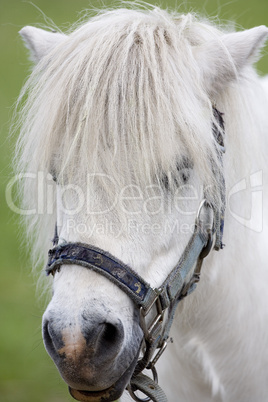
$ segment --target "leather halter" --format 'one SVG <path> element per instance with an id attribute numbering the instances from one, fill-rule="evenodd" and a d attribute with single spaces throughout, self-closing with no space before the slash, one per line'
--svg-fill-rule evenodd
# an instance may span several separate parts
<path id="1" fill-rule="evenodd" d="M 75 264 L 94 271 L 104 276 L 119 287 L 129 296 L 140 311 L 140 325 L 144 333 L 143 356 L 138 362 L 128 388 L 132 398 L 138 401 L 150 401 L 163 402 L 167 401 L 163 392 L 157 384 L 157 376 L 155 368 L 155 364 L 166 348 L 170 330 L 178 303 L 195 289 L 200 277 L 201 268 L 203 260 L 213 247 L 217 250 L 223 248 L 222 239 L 224 222 L 225 188 L 222 172 L 217 172 L 217 179 L 221 180 L 222 188 L 220 196 L 222 201 L 221 210 L 216 210 L 205 198 L 201 203 L 196 218 L 194 231 L 179 261 L 159 288 L 153 288 L 127 265 L 107 252 L 93 246 L 81 243 L 63 243 L 58 245 L 57 224 L 56 226 L 53 247 L 50 251 L 46 271 L 47 275 L 52 274 L 60 270 L 62 265 Z M 213 132 L 216 144 L 219 148 L 218 155 L 222 164 L 222 155 L 225 151 L 223 142 L 224 124 L 222 115 L 217 109 L 213 108 L 214 116 L 221 130 L 213 124 Z M 154 381 L 141 372 L 146 368 L 153 371 Z M 138 398 L 135 394 L 135 390 L 140 390 L 148 396 L 144 399 Z M 154 309 L 156 313 L 149 321 L 150 314 Z M 189 279 L 191 271 L 193 273 Z"/>

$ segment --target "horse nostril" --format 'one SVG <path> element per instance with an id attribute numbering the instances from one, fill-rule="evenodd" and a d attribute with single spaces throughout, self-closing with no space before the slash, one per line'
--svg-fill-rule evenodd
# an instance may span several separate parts
<path id="1" fill-rule="evenodd" d="M 53 359 L 58 355 L 57 351 L 62 344 L 62 340 L 61 337 L 57 337 L 55 332 L 51 326 L 48 320 L 46 320 L 43 324 L 43 338 L 46 349 L 48 353 Z"/>
<path id="2" fill-rule="evenodd" d="M 50 348 L 54 347 L 52 340 L 52 338 L 49 331 L 49 323 L 47 320 L 43 325 L 43 338 L 45 345 L 47 349 L 52 349 Z"/>
<path id="3" fill-rule="evenodd" d="M 117 324 L 107 323 L 100 323 L 97 337 L 97 341 L 96 346 L 98 345 L 97 349 L 100 354 L 104 349 L 107 357 L 111 355 L 112 356 L 116 355 L 119 351 L 123 343 L 124 336 L 124 332 L 122 324 L 120 320 Z"/>
<path id="4" fill-rule="evenodd" d="M 117 337 L 119 336 L 120 338 L 120 334 L 117 328 L 113 325 L 109 323 L 105 323 L 104 326 L 102 333 L 102 340 L 105 342 L 113 344 L 117 341 Z"/>

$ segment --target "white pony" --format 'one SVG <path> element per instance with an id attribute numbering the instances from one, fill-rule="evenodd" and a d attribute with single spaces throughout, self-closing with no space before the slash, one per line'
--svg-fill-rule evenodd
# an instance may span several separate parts
<path id="1" fill-rule="evenodd" d="M 30 27 L 23 28 L 21 34 L 36 65 L 19 99 L 28 98 L 22 104 L 19 117 L 20 133 L 16 155 L 18 171 L 26 173 L 23 188 L 24 210 L 35 259 L 40 261 L 47 252 L 56 224 L 55 245 L 75 247 L 91 247 L 92 269 L 85 269 L 86 263 L 66 263 L 61 253 L 56 268 L 47 270 L 54 274 L 53 296 L 43 316 L 43 335 L 45 346 L 75 398 L 81 401 L 110 401 L 122 397 L 122 401 L 131 400 L 126 388 L 130 382 L 139 357 L 143 352 L 145 330 L 131 290 L 124 291 L 121 278 L 113 280 L 97 271 L 106 257 L 134 276 L 137 295 L 141 292 L 143 280 L 157 291 L 183 255 L 204 209 L 224 212 L 224 175 L 226 186 L 226 207 L 223 251 L 212 250 L 204 261 L 200 283 L 195 290 L 178 304 L 165 351 L 156 364 L 160 385 L 170 402 L 239 402 L 268 402 L 268 333 L 267 200 L 268 102 L 267 83 L 257 75 L 252 66 L 268 34 L 268 29 L 263 26 L 240 32 L 227 32 L 194 15 L 170 13 L 153 7 L 140 10 L 117 9 L 103 12 L 77 27 L 68 35 Z M 181 299 L 196 269 L 196 255 L 176 297 Z M 167 316 L 161 311 L 160 320 L 163 330 Z M 169 289 L 178 282 L 176 274 L 169 284 Z M 131 385 L 131 394 L 140 387 Z M 213 231 L 217 230 L 217 224 L 214 216 Z"/>

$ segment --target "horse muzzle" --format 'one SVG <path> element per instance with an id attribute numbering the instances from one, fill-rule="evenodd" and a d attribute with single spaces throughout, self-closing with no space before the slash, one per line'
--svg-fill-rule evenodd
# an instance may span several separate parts
<path id="1" fill-rule="evenodd" d="M 142 334 L 138 322 L 134 324 L 133 334 L 136 334 L 130 342 L 126 342 L 124 326 L 119 318 L 115 320 L 111 321 L 104 320 L 102 316 L 94 316 L 86 320 L 80 318 L 81 324 L 77 325 L 77 320 L 73 320 L 76 324 L 70 322 L 67 327 L 63 319 L 59 319 L 59 312 L 56 317 L 52 310 L 49 314 L 45 313 L 45 317 L 43 321 L 43 337 L 45 346 L 48 353 L 56 365 L 64 381 L 68 384 L 70 393 L 76 400 L 89 402 L 114 401 L 120 397 L 128 384 L 135 368 L 138 358 L 142 338 Z"/>
<path id="2" fill-rule="evenodd" d="M 119 399 L 124 391 L 129 382 L 132 375 L 136 366 L 139 354 L 139 352 L 134 358 L 132 363 L 126 371 L 115 384 L 108 388 L 101 391 L 87 391 L 79 390 L 69 387 L 69 391 L 72 397 L 77 400 L 81 402 L 111 402 Z"/>

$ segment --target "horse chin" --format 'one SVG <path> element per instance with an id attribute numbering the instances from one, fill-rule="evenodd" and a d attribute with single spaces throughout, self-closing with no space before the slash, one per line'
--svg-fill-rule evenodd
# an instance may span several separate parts
<path id="1" fill-rule="evenodd" d="M 89 391 L 76 390 L 69 387 L 69 391 L 72 397 L 77 400 L 83 402 L 106 402 L 110 401 L 111 402 L 116 400 L 119 399 L 122 394 L 124 390 L 118 389 L 117 390 L 116 384 L 105 390 L 101 391 L 97 391 L 93 392 Z"/>
<path id="2" fill-rule="evenodd" d="M 135 369 L 139 356 L 139 352 L 138 352 L 128 369 L 124 373 L 113 385 L 106 389 L 97 391 L 79 390 L 73 388 L 69 386 L 69 391 L 72 397 L 77 400 L 81 402 L 111 402 L 115 401 L 119 399 L 123 393 L 126 387 L 129 383 L 132 375 Z"/>

